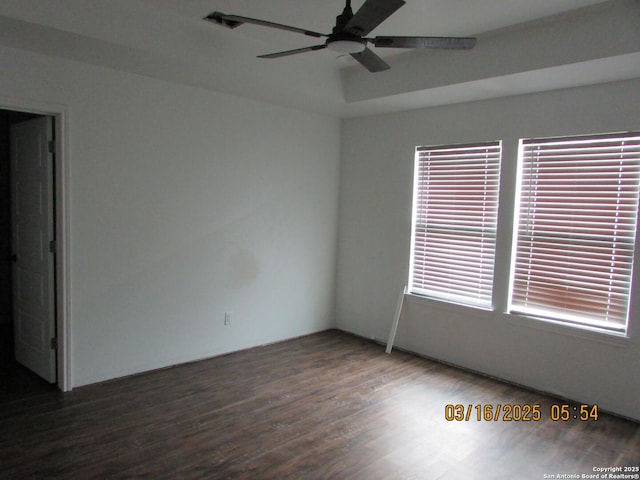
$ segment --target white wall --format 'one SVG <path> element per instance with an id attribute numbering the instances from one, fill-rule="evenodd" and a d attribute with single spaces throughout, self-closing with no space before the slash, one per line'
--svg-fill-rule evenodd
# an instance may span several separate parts
<path id="1" fill-rule="evenodd" d="M 106 69 L 0 47 L 0 99 L 15 105 L 22 101 L 68 108 L 68 126 L 71 268 L 72 386 L 80 385 L 214 355 L 323 330 L 333 325 L 334 289 L 340 142 L 340 121 L 329 118 Z M 224 311 L 234 312 L 233 325 L 223 326 Z"/>
<path id="2" fill-rule="evenodd" d="M 599 404 L 601 408 L 640 420 L 640 384 L 637 379 L 640 365 L 640 268 L 636 268 L 629 338 L 622 339 L 503 314 L 506 308 L 517 145 L 518 138 L 640 130 L 637 101 L 640 96 L 640 80 L 572 89 L 349 120 L 344 121 L 341 180 L 336 312 L 338 328 L 386 341 L 398 295 L 407 281 L 410 234 L 414 146 L 496 140 L 503 140 L 503 162 L 495 291 L 495 312 L 481 311 L 411 296 L 407 298 L 396 340 L 398 346 L 435 358 L 579 401 Z"/>

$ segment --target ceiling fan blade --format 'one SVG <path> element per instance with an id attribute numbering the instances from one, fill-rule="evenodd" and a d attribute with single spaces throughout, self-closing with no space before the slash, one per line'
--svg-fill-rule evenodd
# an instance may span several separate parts
<path id="1" fill-rule="evenodd" d="M 258 58 L 265 58 L 270 59 L 283 57 L 296 54 L 301 53 L 312 51 L 319 50 L 326 48 L 326 44 L 318 45 L 307 47 L 291 50 L 258 56 Z"/>
<path id="2" fill-rule="evenodd" d="M 367 48 L 361 52 L 351 54 L 351 56 L 367 69 L 371 72 L 378 72 L 390 69 L 389 65 L 370 49 Z"/>
<path id="3" fill-rule="evenodd" d="M 383 36 L 379 36 L 372 40 L 376 47 L 391 48 L 426 48 L 449 49 L 470 49 L 475 46 L 477 39 L 472 37 L 421 37 Z"/>
<path id="4" fill-rule="evenodd" d="M 251 18 L 237 15 L 229 15 L 216 11 L 203 18 L 206 20 L 224 26 L 231 28 L 235 28 L 245 23 L 251 24 L 299 33 L 309 36 L 318 38 L 323 37 L 327 37 L 328 35 L 300 28 L 276 23 L 264 20 Z"/>
<path id="5" fill-rule="evenodd" d="M 353 35 L 360 36 L 366 35 L 374 29 L 396 11 L 405 4 L 405 0 L 366 0 L 362 6 L 349 21 L 344 28 L 345 31 Z"/>

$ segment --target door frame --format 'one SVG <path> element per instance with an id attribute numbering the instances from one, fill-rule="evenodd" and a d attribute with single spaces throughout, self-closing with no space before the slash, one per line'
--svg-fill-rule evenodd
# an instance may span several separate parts
<path id="1" fill-rule="evenodd" d="M 57 351 L 56 355 L 57 369 L 57 386 L 62 392 L 72 391 L 72 377 L 71 348 L 72 344 L 70 296 L 71 289 L 70 248 L 70 213 L 69 190 L 70 183 L 69 168 L 68 134 L 69 112 L 68 106 L 24 99 L 11 98 L 0 96 L 0 109 L 31 113 L 54 117 L 55 156 L 54 169 L 54 196 L 55 210 L 54 220 L 56 235 L 55 276 L 55 298 Z"/>

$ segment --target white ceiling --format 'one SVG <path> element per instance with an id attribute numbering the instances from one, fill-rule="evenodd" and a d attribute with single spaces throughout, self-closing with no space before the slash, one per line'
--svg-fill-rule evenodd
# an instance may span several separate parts
<path id="1" fill-rule="evenodd" d="M 414 0 L 407 0 L 406 4 L 375 30 L 371 35 L 429 35 L 436 36 L 477 34 L 598 3 L 603 0 Z M 329 34 L 335 22 L 335 17 L 341 13 L 345 5 L 345 0 L 185 0 L 142 0 L 148 4 L 167 9 L 185 17 L 198 18 L 214 10 L 273 21 Z M 275 34 L 268 36 L 263 28 L 251 26 L 244 34 L 263 39 L 275 38 Z M 304 43 L 304 36 L 296 39 L 295 34 L 275 31 L 280 36 L 287 39 L 288 46 L 293 48 L 300 43 Z M 352 0 L 352 6 L 355 13 L 365 0 Z"/>
<path id="2" fill-rule="evenodd" d="M 423 106 L 455 101 L 463 83 L 493 80 L 497 77 L 519 75 L 516 90 L 493 91 L 489 96 L 534 91 L 543 83 L 546 89 L 567 86 L 567 64 L 597 60 L 588 56 L 567 53 L 566 58 L 546 66 L 544 60 L 533 66 L 522 65 L 517 72 L 487 72 L 476 78 L 470 70 L 480 59 L 511 55 L 499 44 L 509 40 L 514 56 L 517 48 L 528 48 L 517 40 L 520 29 L 533 40 L 532 28 L 545 29 L 548 24 L 538 19 L 556 15 L 556 24 L 567 22 L 579 28 L 576 19 L 584 10 L 593 18 L 609 15 L 609 10 L 622 8 L 620 15 L 608 21 L 626 36 L 626 31 L 616 26 L 620 19 L 640 12 L 637 0 L 509 0 L 410 0 L 370 35 L 479 36 L 478 47 L 468 52 L 415 52 L 399 54 L 395 49 L 376 49 L 392 67 L 388 72 L 370 74 L 350 58 L 340 59 L 326 50 L 273 60 L 256 59 L 257 55 L 322 43 L 315 38 L 247 24 L 232 30 L 203 21 L 202 17 L 215 10 L 296 26 L 328 34 L 345 5 L 343 0 L 59 0 L 3 0 L 0 4 L 0 44 L 147 75 L 324 114 L 349 116 Z M 640 76 L 639 68 L 629 68 L 629 57 L 613 65 L 611 57 L 639 53 L 627 47 L 635 38 L 624 41 L 613 39 L 623 46 L 599 55 L 608 60 L 606 77 L 595 75 L 591 83 Z M 447 73 L 445 84 L 429 85 L 429 78 L 416 82 L 414 76 L 423 63 L 429 66 L 425 77 L 445 78 L 435 70 Z M 564 63 L 560 77 L 564 83 L 554 84 L 549 67 L 558 67 Z M 527 78 L 524 72 L 546 70 L 544 82 L 538 75 Z M 433 95 L 436 87 L 440 93 L 446 84 L 453 87 L 446 95 Z M 483 97 L 469 94 L 473 88 L 459 98 L 465 101 Z M 591 33 L 599 37 L 611 36 L 611 30 Z M 364 0 L 353 0 L 353 8 L 356 12 Z M 459 76 L 450 73 L 452 65 L 461 72 Z M 599 71 L 592 65 L 579 71 Z M 552 34 L 561 40 L 561 27 Z M 624 68 L 616 75 L 617 65 Z"/>

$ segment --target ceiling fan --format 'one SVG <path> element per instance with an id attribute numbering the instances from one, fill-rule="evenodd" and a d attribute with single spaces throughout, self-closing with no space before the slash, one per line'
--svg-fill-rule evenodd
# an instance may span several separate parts
<path id="1" fill-rule="evenodd" d="M 237 15 L 229 15 L 216 11 L 206 16 L 205 20 L 230 28 L 235 28 L 245 23 L 284 30 L 319 38 L 326 37 L 325 43 L 291 50 L 263 55 L 257 57 L 271 59 L 327 48 L 337 53 L 350 55 L 372 73 L 386 70 L 391 67 L 367 46 L 368 42 L 379 48 L 427 48 L 450 49 L 470 49 L 476 44 L 476 38 L 466 37 L 387 36 L 366 37 L 369 33 L 405 4 L 405 0 L 367 0 L 357 12 L 353 13 L 350 0 L 346 0 L 346 5 L 341 15 L 337 16 L 335 26 L 329 35 L 300 28 Z"/>

